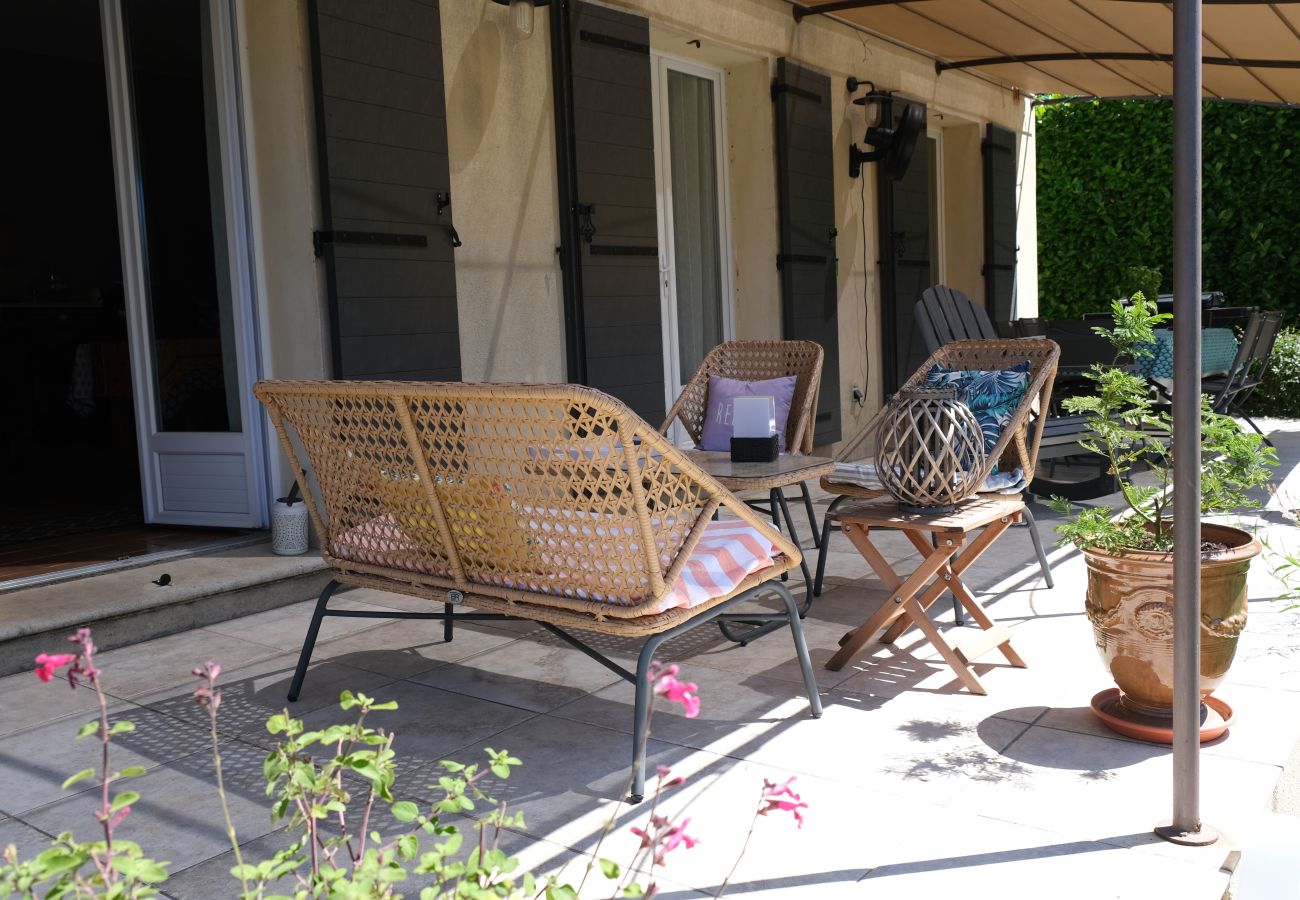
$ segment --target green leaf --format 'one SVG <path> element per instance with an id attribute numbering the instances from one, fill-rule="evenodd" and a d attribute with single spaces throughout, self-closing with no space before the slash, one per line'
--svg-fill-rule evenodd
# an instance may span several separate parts
<path id="1" fill-rule="evenodd" d="M 398 801 L 392 805 L 390 809 L 393 816 L 400 822 L 409 822 L 415 820 L 419 814 L 419 807 L 414 803 L 410 801 Z"/>
<path id="2" fill-rule="evenodd" d="M 546 896 L 547 900 L 577 900 L 578 895 L 575 889 L 567 885 L 551 885 L 546 888 Z"/>
<path id="3" fill-rule="evenodd" d="M 87 722 L 80 727 L 76 733 L 76 739 L 81 739 L 97 732 L 101 723 L 97 719 Z"/>
<path id="4" fill-rule="evenodd" d="M 65 790 L 71 786 L 87 778 L 92 777 L 95 773 L 94 768 L 87 768 L 71 776 L 62 783 L 62 789 Z"/>
<path id="5" fill-rule="evenodd" d="M 600 867 L 605 877 L 612 880 L 619 878 L 621 872 L 621 868 L 616 862 L 601 857 L 598 861 Z"/>
<path id="6" fill-rule="evenodd" d="M 624 887 L 622 896 L 630 898 L 639 898 L 644 896 L 645 890 L 639 883 L 634 882 Z"/>
<path id="7" fill-rule="evenodd" d="M 413 834 L 406 834 L 398 839 L 397 848 L 402 859 L 407 860 L 411 860 L 415 858 L 419 850 L 419 840 L 417 835 Z"/>
<path id="8" fill-rule="evenodd" d="M 138 792 L 128 790 L 115 795 L 110 806 L 110 812 L 116 812 L 124 807 L 138 802 L 140 796 Z"/>
<path id="9" fill-rule="evenodd" d="M 123 733 L 127 733 L 135 731 L 135 724 L 126 720 L 120 720 L 111 724 L 109 731 L 110 736 Z"/>
<path id="10" fill-rule="evenodd" d="M 146 769 L 142 766 L 130 766 L 125 768 L 117 774 L 121 777 L 140 777 L 146 774 Z"/>

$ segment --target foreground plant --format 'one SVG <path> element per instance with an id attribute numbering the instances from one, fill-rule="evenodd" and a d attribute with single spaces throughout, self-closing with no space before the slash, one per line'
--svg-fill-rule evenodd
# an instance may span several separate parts
<path id="1" fill-rule="evenodd" d="M 140 795 L 131 789 L 114 792 L 113 787 L 119 781 L 144 775 L 146 769 L 136 765 L 117 770 L 110 768 L 110 747 L 114 736 L 135 731 L 134 723 L 121 719 L 110 721 L 100 670 L 95 663 L 96 647 L 89 629 L 83 628 L 67 639 L 78 649 L 73 653 L 37 655 L 36 675 L 48 683 L 64 668 L 70 689 L 89 687 L 97 697 L 99 717 L 83 724 L 75 733 L 78 740 L 93 736 L 99 739 L 102 748 L 99 769 L 87 768 L 67 778 L 62 785 L 65 789 L 91 778 L 98 777 L 100 801 L 94 816 L 103 837 L 93 841 L 77 841 L 71 832 L 61 833 L 51 847 L 32 860 L 19 861 L 14 845 L 6 846 L 0 866 L 0 888 L 6 897 L 53 899 L 98 897 L 125 900 L 158 896 L 157 886 L 167 878 L 166 863 L 146 858 L 138 844 L 115 837 L 115 831 L 131 812 Z"/>
<path id="2" fill-rule="evenodd" d="M 413 875 L 427 882 L 419 891 L 420 900 L 499 897 L 523 900 L 568 900 L 579 896 L 591 871 L 598 867 L 618 897 L 654 897 L 659 893 L 655 874 L 673 852 L 699 844 L 688 817 L 675 818 L 661 811 L 660 798 L 686 780 L 661 766 L 646 820 L 630 829 L 640 844 L 628 867 L 598 856 L 600 846 L 577 888 L 519 871 L 520 861 L 499 848 L 504 830 L 524 827 L 523 816 L 490 799 L 483 786 L 489 776 L 505 780 L 521 760 L 488 747 L 485 766 L 443 760 L 437 786 L 441 798 L 425 807 L 393 796 L 397 765 L 392 733 L 366 724 L 372 712 L 395 709 L 398 704 L 344 691 L 339 706 L 356 720 L 311 730 L 284 710 L 265 723 L 277 741 L 262 765 L 274 824 L 284 824 L 289 843 L 266 861 L 246 861 L 229 808 L 218 727 L 221 703 L 220 666 L 212 661 L 191 670 L 200 681 L 192 695 L 207 715 L 223 828 L 232 848 L 237 896 L 244 900 L 306 900 L 325 897 L 370 900 L 403 897 L 398 888 Z M 13 846 L 6 847 L 0 873 L 2 895 L 26 898 L 108 898 L 126 900 L 156 896 L 168 865 L 145 858 L 138 846 L 113 835 L 139 797 L 134 791 L 111 792 L 115 781 L 144 774 L 142 766 L 111 771 L 107 754 L 113 736 L 134 730 L 129 721 L 110 722 L 90 631 L 83 629 L 70 639 L 80 652 L 36 657 L 36 676 L 48 683 L 64 668 L 74 689 L 84 681 L 97 692 L 101 716 L 79 729 L 78 738 L 98 734 L 102 742 L 101 805 L 96 814 L 104 839 L 80 844 L 68 832 L 34 860 L 20 861 Z M 801 828 L 803 803 L 787 782 L 765 781 L 741 854 L 717 893 L 720 897 L 745 852 L 759 817 L 788 810 Z M 696 684 L 678 680 L 679 667 L 654 665 L 654 697 L 681 704 L 688 719 L 699 714 L 700 701 Z M 475 823 L 478 838 L 468 847 L 451 817 L 474 813 L 485 808 Z M 64 782 L 67 787 L 96 774 L 89 768 Z M 392 823 L 385 836 L 376 824 L 380 819 Z M 649 884 L 642 887 L 636 876 L 648 874 Z M 600 838 L 613 829 L 617 811 Z"/>
<path id="3" fill-rule="evenodd" d="M 1172 317 L 1156 312 L 1156 304 L 1135 291 L 1128 306 L 1118 299 L 1112 303 L 1114 328 L 1095 327 L 1093 331 L 1109 340 L 1116 353 L 1112 364 L 1095 364 L 1085 376 L 1097 387 L 1094 395 L 1066 398 L 1062 404 L 1068 412 L 1087 415 L 1088 434 L 1078 441 L 1083 448 L 1108 458 L 1110 473 L 1117 478 L 1128 511 L 1120 516 L 1106 506 L 1081 508 L 1073 519 L 1056 527 L 1062 542 L 1114 552 L 1129 549 L 1168 551 L 1173 547 L 1171 512 L 1173 451 L 1168 439 L 1173 427 L 1171 413 L 1155 407 L 1149 382 L 1120 362 L 1150 356 L 1155 342 L 1154 328 Z M 1250 504 L 1246 491 L 1266 484 L 1277 461 L 1276 451 L 1264 443 L 1261 435 L 1243 431 L 1234 418 L 1213 412 L 1202 397 L 1201 426 L 1201 515 L 1226 513 Z M 1137 485 L 1132 480 L 1133 469 L 1141 463 L 1155 473 L 1155 485 Z M 1067 515 L 1075 514 L 1069 501 L 1054 496 L 1050 504 L 1055 511 Z"/>

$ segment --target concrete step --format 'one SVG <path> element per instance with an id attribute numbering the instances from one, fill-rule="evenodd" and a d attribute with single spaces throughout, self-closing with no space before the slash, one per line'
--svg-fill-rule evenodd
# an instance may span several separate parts
<path id="1" fill-rule="evenodd" d="M 94 628 L 96 643 L 105 649 L 127 645 L 316 597 L 328 579 L 322 560 L 314 551 L 296 558 L 272 555 L 269 539 L 249 545 L 198 553 L 188 557 L 0 594 L 0 676 L 32 668 L 34 656 L 42 652 L 64 652 L 67 636 L 83 624 Z M 166 587 L 153 584 L 165 573 L 171 577 Z"/>

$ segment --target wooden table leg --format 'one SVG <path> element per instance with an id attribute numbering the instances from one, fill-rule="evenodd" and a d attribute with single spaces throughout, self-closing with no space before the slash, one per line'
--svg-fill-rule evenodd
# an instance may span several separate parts
<path id="1" fill-rule="evenodd" d="M 918 607 L 914 599 L 904 604 L 917 626 L 953 670 L 961 682 L 974 693 L 984 695 L 988 693 L 978 678 L 967 664 L 947 642 L 926 613 Z"/>
<path id="2" fill-rule="evenodd" d="M 891 590 L 891 595 L 872 617 L 841 640 L 841 647 L 826 664 L 826 668 L 836 672 L 881 630 L 892 623 L 897 617 L 908 614 L 908 603 L 948 561 L 958 548 L 946 546 L 937 549 L 928 557 L 924 559 L 914 572 Z M 850 531 L 850 538 L 859 537 L 864 544 L 869 547 L 888 572 L 894 572 L 871 544 L 866 529 L 858 527 Z M 874 568 L 876 564 L 868 556 L 868 560 Z"/>

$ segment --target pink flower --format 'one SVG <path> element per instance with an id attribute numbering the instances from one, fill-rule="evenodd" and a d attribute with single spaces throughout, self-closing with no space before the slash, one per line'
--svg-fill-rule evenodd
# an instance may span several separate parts
<path id="1" fill-rule="evenodd" d="M 799 795 L 793 791 L 790 786 L 796 777 L 791 775 L 782 785 L 764 779 L 764 786 L 761 801 L 765 805 L 758 810 L 758 815 L 765 815 L 773 811 L 788 811 L 792 813 L 800 829 L 803 823 L 803 818 L 799 810 L 808 808 L 808 804 L 802 801 Z M 786 797 L 791 799 L 781 799 Z"/>
<path id="2" fill-rule="evenodd" d="M 666 833 L 655 856 L 655 863 L 663 865 L 666 854 L 685 843 L 686 849 L 691 849 L 700 841 L 688 835 L 685 830 L 690 821 L 689 816 L 679 824 L 670 828 Z"/>
<path id="3" fill-rule="evenodd" d="M 36 668 L 35 672 L 38 678 L 44 682 L 50 682 L 56 670 L 73 663 L 77 660 L 77 654 L 50 654 L 42 653 L 35 657 Z"/>
<path id="4" fill-rule="evenodd" d="M 675 678 L 680 668 L 675 664 L 661 666 L 656 660 L 652 664 L 649 677 L 654 683 L 654 694 L 683 705 L 685 716 L 690 719 L 698 716 L 700 709 L 697 684 L 690 682 L 682 682 Z"/>

